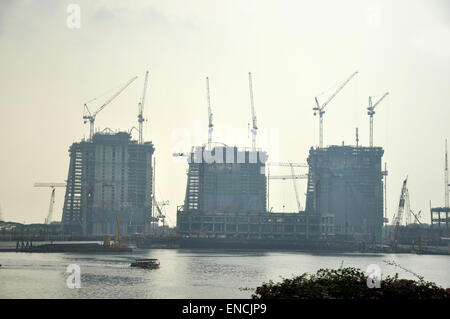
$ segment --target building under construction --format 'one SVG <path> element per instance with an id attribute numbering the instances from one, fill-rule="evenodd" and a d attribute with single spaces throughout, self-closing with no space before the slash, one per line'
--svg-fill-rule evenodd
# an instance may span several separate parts
<path id="1" fill-rule="evenodd" d="M 152 212 L 152 156 L 155 148 L 151 142 L 140 143 L 131 140 L 131 136 L 128 132 L 110 133 L 94 133 L 92 140 L 73 143 L 69 150 L 70 156 L 70 161 L 62 220 L 62 225 L 65 232 L 86 235 L 99 235 L 112 234 L 116 232 L 115 224 L 116 216 L 120 216 L 121 230 L 122 234 L 140 233 L 145 231 L 144 225 L 150 220 Z"/>
<path id="2" fill-rule="evenodd" d="M 186 237 L 261 239 L 268 238 L 281 239 L 285 238 L 298 239 L 319 239 L 333 236 L 333 215 L 308 214 L 304 212 L 294 213 L 272 213 L 266 211 L 266 186 L 265 163 L 267 156 L 266 152 L 241 149 L 234 147 L 216 147 L 210 150 L 204 147 L 197 147 L 188 156 L 189 166 L 186 193 L 184 204 L 177 212 L 177 226 L 179 234 Z"/>
<path id="3" fill-rule="evenodd" d="M 306 212 L 310 214 L 335 215 L 335 229 L 336 239 L 351 240 L 355 239 L 381 242 L 383 222 L 383 173 L 381 167 L 381 158 L 384 152 L 381 147 L 330 146 L 325 148 L 310 149 L 308 160 L 309 167 L 306 206 Z"/>

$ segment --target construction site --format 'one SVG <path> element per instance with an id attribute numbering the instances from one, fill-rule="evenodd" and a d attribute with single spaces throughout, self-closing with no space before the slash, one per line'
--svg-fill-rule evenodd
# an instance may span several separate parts
<path id="1" fill-rule="evenodd" d="M 415 213 L 410 207 L 406 178 L 403 182 L 398 209 L 393 220 L 389 223 L 386 210 L 386 165 L 382 166 L 383 148 L 373 145 L 373 119 L 375 107 L 390 93 L 385 93 L 375 101 L 370 96 L 367 111 L 370 121 L 370 133 L 369 146 L 360 146 L 357 128 L 355 145 L 339 145 L 323 146 L 323 123 L 324 109 L 333 99 L 359 72 L 353 72 L 322 104 L 315 98 L 314 114 L 319 116 L 319 146 L 310 148 L 306 163 L 269 162 L 270 154 L 257 146 L 258 127 L 253 96 L 252 74 L 248 74 L 251 117 L 252 147 L 230 146 L 213 139 L 214 125 L 210 94 L 209 78 L 205 78 L 208 115 L 208 141 L 200 146 L 192 146 L 191 152 L 174 154 L 186 158 L 188 166 L 184 202 L 176 208 L 176 227 L 171 232 L 165 223 L 164 202 L 158 202 L 155 197 L 154 146 L 152 142 L 143 140 L 143 112 L 148 81 L 148 70 L 145 76 L 143 92 L 138 107 L 139 140 L 132 140 L 131 131 L 94 130 L 95 117 L 138 77 L 132 78 L 94 112 L 89 111 L 88 101 L 84 106 L 83 120 L 91 125 L 89 138 L 72 144 L 69 149 L 69 165 L 66 183 L 36 183 L 36 187 L 49 187 L 51 191 L 50 208 L 44 224 L 52 227 L 53 231 L 59 226 L 61 238 L 91 239 L 114 235 L 135 242 L 141 247 L 167 243 L 177 247 L 287 248 L 302 249 L 367 250 L 369 246 L 374 251 L 420 251 L 427 245 L 448 246 L 449 233 L 448 170 L 447 148 L 445 152 L 445 178 L 446 198 L 444 207 L 430 207 L 431 224 L 425 225 L 420 221 L 421 212 Z M 289 213 L 272 211 L 269 207 L 269 182 L 273 179 L 291 179 L 297 202 L 297 211 Z M 52 222 L 52 215 L 55 187 L 66 187 L 61 223 Z M 305 207 L 301 207 L 296 184 L 297 180 L 305 180 L 307 186 Z M 268 168 L 273 165 L 290 168 L 291 175 L 271 175 Z M 293 167 L 304 167 L 308 169 L 307 174 L 297 175 Z"/>

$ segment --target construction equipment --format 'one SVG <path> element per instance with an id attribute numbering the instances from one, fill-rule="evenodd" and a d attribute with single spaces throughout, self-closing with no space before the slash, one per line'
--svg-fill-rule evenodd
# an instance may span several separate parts
<path id="1" fill-rule="evenodd" d="M 300 174 L 295 175 L 271 175 L 267 177 L 270 179 L 280 179 L 284 180 L 289 179 L 306 179 L 308 178 L 308 174 Z"/>
<path id="2" fill-rule="evenodd" d="M 302 208 L 299 197 L 296 183 L 295 179 L 306 179 L 308 178 L 308 174 L 304 174 L 296 175 L 294 171 L 294 168 L 296 165 L 295 163 L 274 163 L 274 165 L 283 166 L 289 166 L 291 170 L 291 175 L 272 175 L 268 174 L 267 178 L 270 180 L 271 179 L 283 179 L 281 180 L 292 179 L 293 181 L 293 185 L 296 199 L 297 207 L 299 212 L 302 211 Z M 303 167 L 303 164 L 296 164 L 300 167 Z M 281 165 L 283 164 L 288 164 L 286 165 Z"/>
<path id="3" fill-rule="evenodd" d="M 322 148 L 323 146 L 323 114 L 325 113 L 324 108 L 343 88 L 358 72 L 359 71 L 355 71 L 351 76 L 347 78 L 343 84 L 328 98 L 328 100 L 321 105 L 319 103 L 317 97 L 315 97 L 316 107 L 313 108 L 314 113 L 314 117 L 318 112 L 319 116 L 319 147 Z"/>
<path id="4" fill-rule="evenodd" d="M 117 248 L 121 248 L 126 247 L 122 245 L 122 240 L 120 230 L 120 226 L 119 217 L 117 214 L 116 219 L 117 231 L 115 247 Z"/>
<path id="5" fill-rule="evenodd" d="M 375 113 L 374 109 L 389 93 L 390 92 L 386 92 L 375 104 L 372 104 L 372 96 L 369 96 L 369 104 L 368 109 L 367 107 L 368 113 L 367 113 L 370 117 L 370 147 L 373 147 L 373 116 Z"/>
<path id="6" fill-rule="evenodd" d="M 84 113 L 83 115 L 84 123 L 90 122 L 90 132 L 89 139 L 91 142 L 93 137 L 94 131 L 94 124 L 97 114 L 102 110 L 127 88 L 133 81 L 137 79 L 137 75 L 131 79 L 123 86 L 122 86 L 118 92 L 117 92 L 112 96 L 105 102 L 93 113 L 91 113 L 87 105 L 89 103 L 97 99 L 98 98 L 95 98 L 85 103 L 84 104 Z"/>
<path id="7" fill-rule="evenodd" d="M 138 106 L 139 111 L 138 116 L 139 130 L 138 128 L 139 134 L 139 144 L 143 144 L 143 124 L 144 120 L 143 115 L 143 111 L 145 103 L 146 91 L 148 80 L 149 71 L 146 71 L 143 90 L 141 101 L 139 103 L 139 108 Z"/>
<path id="8" fill-rule="evenodd" d="M 211 147 L 212 138 L 213 126 L 213 116 L 211 108 L 210 98 L 209 79 L 210 78 L 206 77 L 206 83 L 207 95 L 208 113 L 208 147 Z"/>
<path id="9" fill-rule="evenodd" d="M 449 208 L 449 185 L 450 187 L 449 180 L 449 173 L 448 164 L 447 145 L 447 138 L 445 141 L 445 167 L 444 171 L 445 193 L 445 207 L 448 208 Z"/>
<path id="10" fill-rule="evenodd" d="M 304 163 L 297 163 L 279 162 L 268 162 L 264 164 L 267 166 L 279 166 L 296 167 L 308 167 L 308 164 Z"/>
<path id="11" fill-rule="evenodd" d="M 392 242 L 393 249 L 394 248 L 398 247 L 397 246 L 400 230 L 401 222 L 402 222 L 403 214 L 405 209 L 405 205 L 407 197 L 407 176 L 403 183 L 400 196 L 400 197 L 397 215 L 393 218 L 392 223 L 395 227 Z"/>
<path id="12" fill-rule="evenodd" d="M 58 187 L 66 187 L 66 183 L 36 183 L 35 182 L 34 187 L 49 187 L 51 188 L 51 192 L 49 208 L 47 217 L 46 217 L 44 222 L 45 224 L 49 224 L 52 222 L 53 208 L 55 201 L 55 188 Z"/>
<path id="13" fill-rule="evenodd" d="M 421 213 L 421 209 L 416 215 L 412 210 L 411 212 L 415 219 L 414 224 L 418 223 L 422 225 L 422 222 L 420 221 Z"/>
<path id="14" fill-rule="evenodd" d="M 295 193 L 296 199 L 298 210 L 298 212 L 302 211 L 302 206 L 301 206 L 299 198 L 296 184 L 295 175 L 294 169 L 292 165 L 290 165 L 292 178 L 293 185 Z"/>
<path id="15" fill-rule="evenodd" d="M 250 101 L 251 105 L 252 121 L 252 126 L 251 130 L 252 134 L 252 150 L 255 151 L 256 149 L 256 142 L 257 128 L 258 130 L 257 124 L 257 120 L 254 105 L 253 90 L 252 83 L 252 79 L 251 72 L 249 72 L 249 81 Z"/>

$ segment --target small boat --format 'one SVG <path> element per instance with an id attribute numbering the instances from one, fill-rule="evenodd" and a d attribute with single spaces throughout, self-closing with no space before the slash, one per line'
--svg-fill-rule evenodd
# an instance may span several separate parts
<path id="1" fill-rule="evenodd" d="M 135 267 L 147 269 L 157 269 L 160 267 L 160 263 L 158 259 L 150 258 L 142 258 L 140 259 L 136 259 L 135 262 L 131 263 L 131 267 Z"/>

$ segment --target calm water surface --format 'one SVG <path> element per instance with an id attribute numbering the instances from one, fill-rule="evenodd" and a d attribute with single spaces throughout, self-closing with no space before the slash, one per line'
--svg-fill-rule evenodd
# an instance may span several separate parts
<path id="1" fill-rule="evenodd" d="M 131 253 L 109 254 L 98 255 L 83 253 L 0 253 L 0 298 L 195 298 L 250 298 L 252 291 L 244 291 L 239 288 L 254 288 L 269 280 L 280 281 L 281 277 L 289 277 L 306 272 L 312 273 L 321 268 L 338 268 L 342 265 L 358 267 L 364 270 L 371 264 L 378 264 L 384 275 L 399 273 L 401 277 L 415 279 L 414 276 L 400 269 L 385 264 L 383 260 L 393 260 L 402 266 L 424 276 L 426 280 L 433 281 L 446 288 L 450 286 L 450 276 L 448 270 L 450 256 L 397 254 L 317 254 L 293 252 L 240 251 L 226 250 L 219 251 L 205 250 L 158 249 L 136 249 Z M 78 264 L 81 269 L 81 289 L 68 289 L 66 282 L 68 275 L 65 268 L 70 264 Z M 130 264 L 136 257 L 160 258 L 161 268 L 157 270 L 149 270 L 130 268 Z"/>

